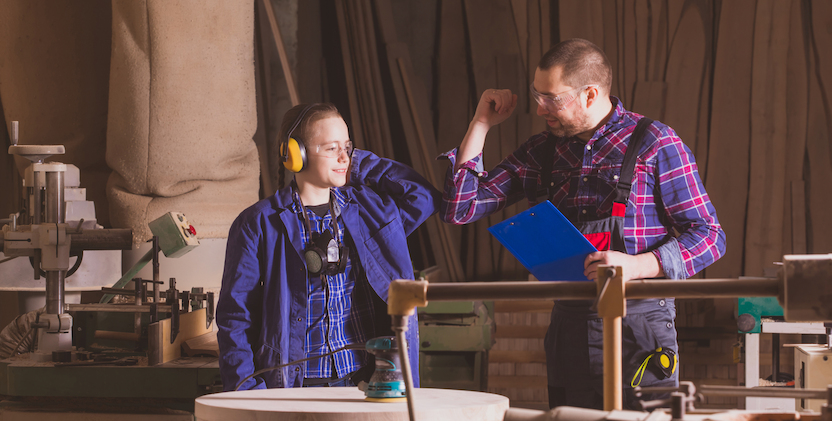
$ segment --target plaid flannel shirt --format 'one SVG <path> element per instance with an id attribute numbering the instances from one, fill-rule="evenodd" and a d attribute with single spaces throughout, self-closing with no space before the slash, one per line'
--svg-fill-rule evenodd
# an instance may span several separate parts
<path id="1" fill-rule="evenodd" d="M 374 328 L 372 290 L 367 282 L 358 282 L 357 276 L 361 272 L 353 251 L 351 251 L 345 271 L 332 276 L 324 275 L 317 276 L 309 275 L 307 282 L 308 300 L 305 351 L 307 357 L 319 356 L 350 344 L 364 343 L 369 339 L 367 335 L 374 335 Z M 306 362 L 305 378 L 342 378 L 369 363 L 369 355 L 363 350 L 343 350 L 327 358 L 318 358 Z M 304 209 L 309 217 L 312 231 L 319 234 L 331 228 L 331 211 L 322 218 L 310 210 Z M 311 235 L 307 230 L 301 214 L 300 200 L 295 190 L 291 210 L 296 213 L 304 248 L 309 247 Z M 337 238 L 340 243 L 345 245 L 345 233 L 342 218 L 337 218 Z M 338 206 L 344 208 L 345 196 L 337 189 L 332 189 Z M 328 303 L 324 280 L 329 290 Z"/>
<path id="2" fill-rule="evenodd" d="M 453 172 L 457 149 L 441 154 L 452 162 L 445 183 L 441 216 L 446 223 L 466 224 L 477 220 L 518 201 L 525 197 L 531 205 L 545 199 L 546 190 L 540 185 L 541 160 L 548 158 L 539 154 L 545 141 L 556 141 L 552 175 L 552 185 L 557 186 L 551 202 L 574 224 L 610 216 L 617 182 L 628 141 L 641 115 L 625 110 L 617 98 L 611 97 L 615 109 L 608 121 L 596 131 L 587 143 L 575 137 L 558 138 L 543 132 L 533 136 L 490 171 L 482 171 L 482 154 L 461 165 L 458 171 Z M 627 254 L 654 252 L 667 278 L 680 279 L 692 276 L 721 257 L 725 250 L 725 235 L 699 176 L 693 155 L 673 129 L 659 122 L 655 122 L 650 126 L 639 154 L 624 220 L 624 237 Z"/>

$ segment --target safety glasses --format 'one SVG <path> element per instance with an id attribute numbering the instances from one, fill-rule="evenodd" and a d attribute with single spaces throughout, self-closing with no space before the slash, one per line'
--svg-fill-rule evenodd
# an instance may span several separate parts
<path id="1" fill-rule="evenodd" d="M 579 96 L 581 92 L 590 87 L 597 87 L 597 84 L 586 85 L 554 95 L 542 94 L 535 89 L 533 83 L 530 86 L 530 91 L 537 103 L 546 109 L 551 112 L 558 112 L 563 110 L 573 101 Z"/>
<path id="2" fill-rule="evenodd" d="M 316 155 L 324 156 L 330 158 L 336 158 L 340 157 L 343 152 L 346 152 L 349 157 L 351 157 L 354 150 L 352 141 L 346 141 L 342 146 L 340 142 L 336 141 L 334 141 L 321 144 L 317 145 L 314 147 Z"/>

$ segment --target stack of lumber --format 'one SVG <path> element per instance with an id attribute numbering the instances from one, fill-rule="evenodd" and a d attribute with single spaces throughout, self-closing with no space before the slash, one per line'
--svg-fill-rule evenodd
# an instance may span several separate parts
<path id="1" fill-rule="evenodd" d="M 414 74 L 407 45 L 398 42 L 390 1 L 359 0 L 353 1 L 335 0 L 349 107 L 352 134 L 357 146 L 371 150 L 379 155 L 397 159 L 409 164 L 437 188 L 442 189 L 446 165 L 435 160 L 437 154 L 435 134 L 429 101 L 421 81 Z M 465 277 L 458 255 L 458 246 L 454 243 L 448 226 L 436 216 L 427 221 L 424 228 L 419 230 L 423 254 L 429 254 L 423 263 L 426 267 L 434 264 L 442 268 L 445 274 L 440 279 L 448 281 L 463 281 Z"/>

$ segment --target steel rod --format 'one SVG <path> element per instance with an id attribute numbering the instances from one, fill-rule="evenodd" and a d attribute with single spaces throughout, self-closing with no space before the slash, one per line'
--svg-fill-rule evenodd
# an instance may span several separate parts
<path id="1" fill-rule="evenodd" d="M 596 298 L 596 286 L 594 282 L 558 281 L 554 282 L 477 282 L 455 283 L 432 283 L 427 287 L 427 301 L 486 300 L 531 300 L 550 299 L 573 300 L 590 300 Z M 724 279 L 674 280 L 632 280 L 625 283 L 625 294 L 628 299 L 661 298 L 667 297 L 684 298 L 714 298 L 780 296 L 780 280 L 773 278 L 729 278 Z"/>
<path id="2" fill-rule="evenodd" d="M 133 234 L 131 229 L 91 229 L 85 230 L 81 233 L 71 233 L 71 251 L 75 252 L 83 250 L 130 250 L 132 247 Z"/>
<path id="3" fill-rule="evenodd" d="M 745 397 L 749 396 L 756 397 L 774 397 L 804 399 L 819 399 L 826 400 L 827 396 L 827 390 L 823 389 L 798 389 L 767 387 L 761 387 L 749 388 L 738 386 L 719 386 L 701 385 L 696 391 L 706 396 Z"/>
<path id="4" fill-rule="evenodd" d="M 60 171 L 46 172 L 46 207 L 45 222 L 49 224 L 59 224 L 63 223 L 65 219 L 64 211 L 64 173 Z M 46 274 L 45 287 L 46 285 L 46 312 L 49 314 L 64 314 L 64 282 L 66 270 L 48 270 Z M 54 251 L 57 255 L 57 244 Z M 41 249 L 42 254 L 48 251 Z"/>

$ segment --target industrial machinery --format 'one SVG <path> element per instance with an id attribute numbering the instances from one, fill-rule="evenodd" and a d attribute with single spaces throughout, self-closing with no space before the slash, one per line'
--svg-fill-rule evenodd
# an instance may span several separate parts
<path id="1" fill-rule="evenodd" d="M 494 344 L 496 327 L 493 314 L 493 303 L 480 301 L 459 301 L 457 302 L 434 302 L 423 308 L 419 308 L 420 359 L 419 363 L 421 386 L 426 387 L 479 391 L 487 391 L 488 367 L 488 353 Z"/>
<path id="2" fill-rule="evenodd" d="M 52 361 L 52 352 L 72 350 L 72 317 L 65 312 L 65 278 L 75 272 L 82 260 L 84 250 L 119 250 L 130 249 L 132 242 L 131 230 L 87 229 L 81 219 L 74 227 L 66 223 L 67 210 L 64 199 L 66 184 L 67 165 L 57 162 L 43 162 L 51 155 L 64 153 L 63 145 L 17 145 L 19 131 L 17 122 L 12 122 L 12 144 L 8 153 L 24 157 L 33 163 L 25 171 L 24 185 L 27 193 L 22 212 L 10 215 L 8 224 L 4 225 L 0 239 L 0 248 L 7 258 L 27 257 L 32 264 L 35 279 L 46 278 L 46 310 L 34 325 L 37 329 L 37 347 L 32 357 L 39 361 Z M 71 269 L 69 263 L 70 255 L 78 256 Z"/>
<path id="3" fill-rule="evenodd" d="M 20 211 L 0 222 L 0 251 L 5 256 L 0 265 L 28 260 L 36 279 L 45 278 L 46 307 L 20 315 L 3 333 L 18 331 L 13 340 L 3 337 L 0 355 L 0 419 L 9 416 L 9 411 L 19 413 L 36 410 L 56 412 L 100 412 L 98 417 L 91 415 L 87 419 L 107 419 L 114 413 L 150 413 L 163 419 L 189 419 L 194 398 L 220 387 L 215 336 L 213 332 L 214 294 L 197 288 L 180 292 L 173 277 L 167 283 L 159 279 L 159 252 L 170 258 L 181 256 L 199 245 L 195 229 L 180 212 L 168 212 L 149 224 L 153 234 L 151 250 L 121 277 L 121 270 L 97 292 L 89 291 L 82 293 L 93 298 L 79 304 L 68 304 L 65 299 L 65 284 L 78 268 L 88 250 L 129 250 L 134 242 L 130 229 L 105 229 L 93 221 L 77 217 L 79 209 L 93 204 L 75 203 L 68 206 L 65 195 L 79 195 L 77 167 L 57 162 L 43 162 L 48 156 L 65 153 L 62 145 L 18 145 L 18 124 L 13 121 L 11 153 L 28 159 L 33 163 L 26 169 L 23 183 L 27 192 Z M 181 348 L 193 341 L 195 352 L 211 356 L 182 358 Z M 142 279 L 135 276 L 142 267 L 152 262 L 154 279 Z M 121 398 L 113 404 L 102 403 L 100 398 Z M 67 178 L 74 179 L 67 188 Z M 205 338 L 198 344 L 192 340 Z M 50 397 L 45 404 L 41 397 Z"/>

